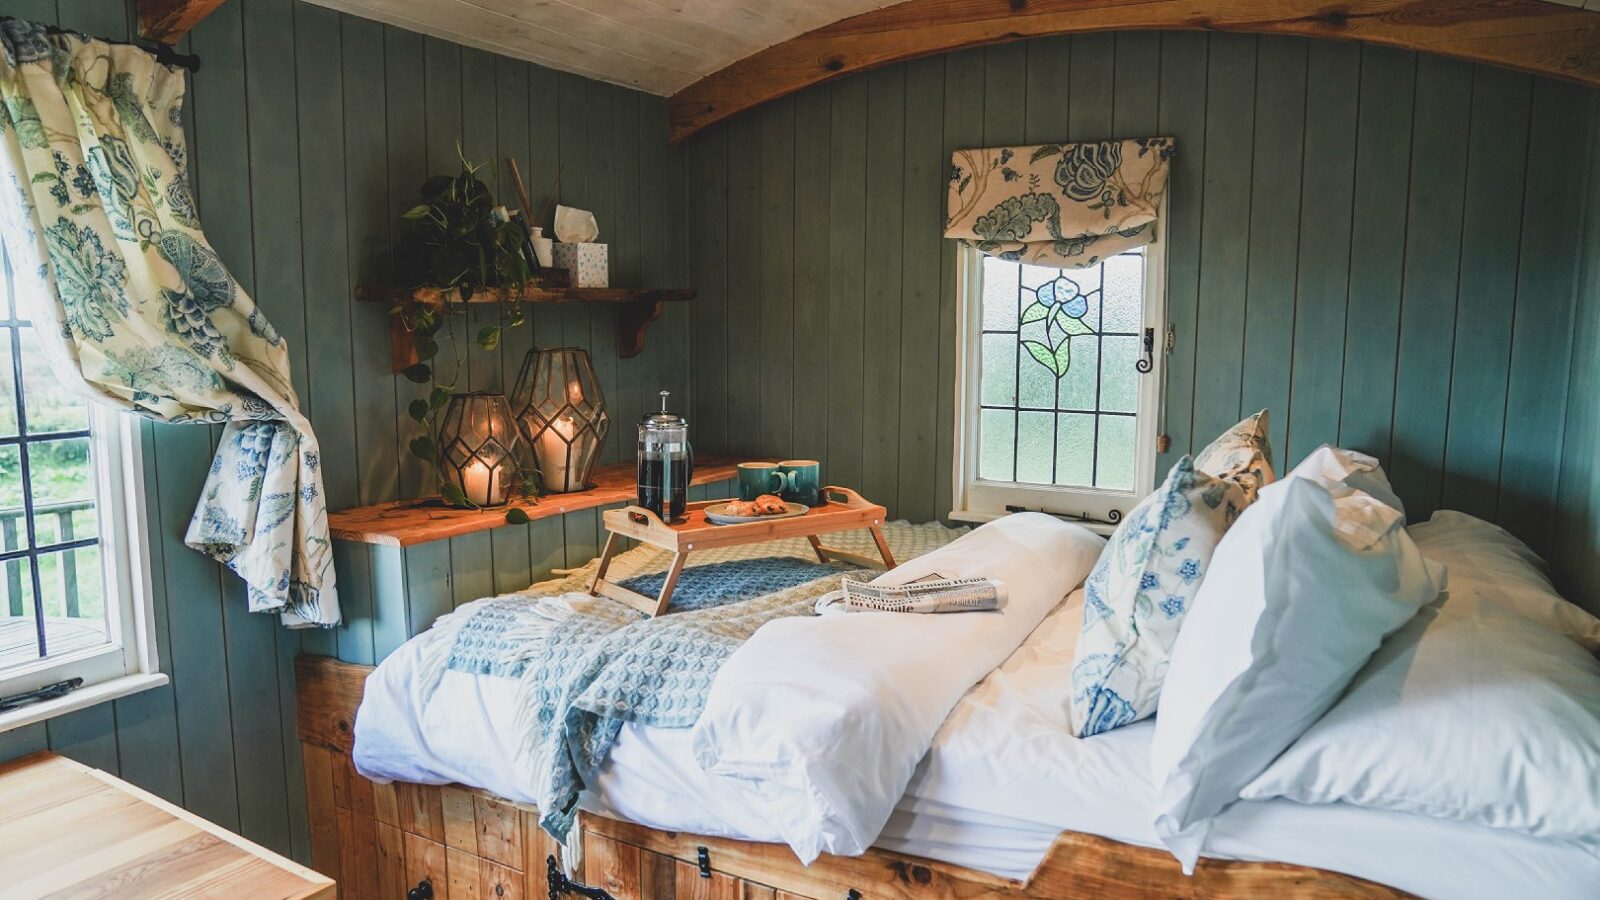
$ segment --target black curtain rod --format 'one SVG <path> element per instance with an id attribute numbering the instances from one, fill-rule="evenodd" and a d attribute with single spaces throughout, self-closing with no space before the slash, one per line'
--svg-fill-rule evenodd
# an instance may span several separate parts
<path id="1" fill-rule="evenodd" d="M 199 72 L 201 61 L 197 55 L 180 53 L 171 46 L 160 42 L 139 40 L 131 41 L 119 41 L 103 38 L 93 38 L 112 45 L 133 46 L 151 53 L 159 63 L 184 69 L 191 72 Z M 41 23 L 30 23 L 41 25 L 50 35 L 70 35 L 82 38 L 92 37 L 81 32 Z M 9 17 L 0 17 L 0 21 L 23 21 Z"/>

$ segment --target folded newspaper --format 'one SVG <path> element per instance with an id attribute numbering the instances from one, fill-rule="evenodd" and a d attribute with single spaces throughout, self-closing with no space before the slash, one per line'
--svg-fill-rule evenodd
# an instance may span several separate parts
<path id="1" fill-rule="evenodd" d="M 995 610 L 1005 606 L 1006 590 L 1004 583 L 988 578 L 955 578 L 936 572 L 903 585 L 875 584 L 855 579 L 847 575 L 842 577 L 842 587 L 819 598 L 815 609 L 822 614 L 849 612 L 872 611 L 919 613 L 938 613 Z"/>

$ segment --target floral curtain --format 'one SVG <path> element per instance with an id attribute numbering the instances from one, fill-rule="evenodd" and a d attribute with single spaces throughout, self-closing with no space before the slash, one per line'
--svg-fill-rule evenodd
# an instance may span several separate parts
<path id="1" fill-rule="evenodd" d="M 20 287 L 19 296 L 62 383 L 99 402 L 167 423 L 226 424 L 185 543 L 227 565 L 246 582 L 251 611 L 278 611 L 290 626 L 334 626 L 340 621 L 316 441 L 291 386 L 286 345 L 206 242 L 189 190 L 181 116 L 185 79 L 136 47 L 116 45 L 15 20 L 3 20 L 0 31 L 0 228 Z"/>
<path id="2" fill-rule="evenodd" d="M 962 150 L 954 152 L 950 176 L 945 237 L 959 239 L 988 255 L 1045 266 L 1079 268 L 1154 241 L 1160 201 L 1166 189 L 1174 142 L 1170 137 L 1129 140 Z"/>

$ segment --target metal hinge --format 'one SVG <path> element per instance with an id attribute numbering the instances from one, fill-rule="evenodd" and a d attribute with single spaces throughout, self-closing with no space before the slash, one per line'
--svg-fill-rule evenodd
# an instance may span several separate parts
<path id="1" fill-rule="evenodd" d="M 712 877 L 712 872 L 709 857 L 708 847 L 702 846 L 697 847 L 697 860 L 700 877 L 708 879 Z"/>

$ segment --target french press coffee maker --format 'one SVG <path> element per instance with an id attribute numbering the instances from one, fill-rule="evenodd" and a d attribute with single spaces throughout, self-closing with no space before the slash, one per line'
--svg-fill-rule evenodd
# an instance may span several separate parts
<path id="1" fill-rule="evenodd" d="M 652 512 L 668 523 L 685 515 L 689 485 L 693 475 L 693 453 L 687 437 L 688 423 L 684 418 L 667 412 L 666 405 L 669 391 L 659 391 L 661 399 L 661 411 L 643 416 L 638 425 L 637 472 L 637 504 Z"/>

